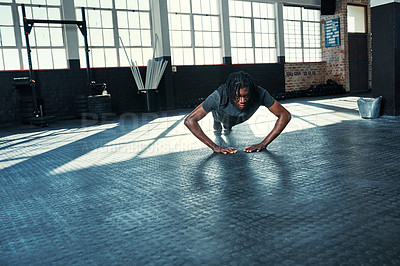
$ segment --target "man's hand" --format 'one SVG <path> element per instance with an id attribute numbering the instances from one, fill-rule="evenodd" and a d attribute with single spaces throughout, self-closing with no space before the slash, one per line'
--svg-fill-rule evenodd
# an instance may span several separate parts
<path id="1" fill-rule="evenodd" d="M 244 151 L 249 153 L 252 152 L 259 152 L 265 149 L 266 149 L 266 145 L 265 145 L 261 143 L 260 144 L 256 144 L 248 146 L 244 149 Z"/>
<path id="2" fill-rule="evenodd" d="M 214 147 L 213 150 L 214 153 L 221 153 L 225 154 L 230 153 L 237 153 L 237 150 L 236 149 L 232 147 L 229 147 L 219 146 L 218 145 Z"/>
<path id="3" fill-rule="evenodd" d="M 278 118 L 272 130 L 261 143 L 253 145 L 248 146 L 243 150 L 246 152 L 259 152 L 265 149 L 283 130 L 284 129 L 291 119 L 291 114 L 280 104 L 276 101 L 274 103 L 269 109 L 274 115 L 278 117 Z"/>

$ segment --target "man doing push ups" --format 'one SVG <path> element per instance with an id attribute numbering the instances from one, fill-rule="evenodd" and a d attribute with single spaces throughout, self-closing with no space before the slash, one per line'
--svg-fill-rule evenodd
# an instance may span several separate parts
<path id="1" fill-rule="evenodd" d="M 291 118 L 291 114 L 264 89 L 255 85 L 251 76 L 243 71 L 231 73 L 225 84 L 223 84 L 216 90 L 206 98 L 206 100 L 192 111 L 185 119 L 184 124 L 196 137 L 215 152 L 224 154 L 237 152 L 236 148 L 220 146 L 213 142 L 210 138 L 205 135 L 198 122 L 211 111 L 214 119 L 214 130 L 221 132 L 223 126 L 228 132 L 234 126 L 247 120 L 256 112 L 260 105 L 264 105 L 278 118 L 271 132 L 260 143 L 247 146 L 244 150 L 246 152 L 259 152 L 265 149 L 283 130 L 289 122 Z"/>

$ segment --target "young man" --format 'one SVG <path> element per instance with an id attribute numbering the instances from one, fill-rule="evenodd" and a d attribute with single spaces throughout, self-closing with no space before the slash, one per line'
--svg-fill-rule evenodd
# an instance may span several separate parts
<path id="1" fill-rule="evenodd" d="M 198 122 L 211 111 L 214 118 L 214 129 L 221 132 L 222 126 L 227 130 L 231 130 L 232 126 L 239 124 L 249 119 L 256 111 L 260 105 L 266 106 L 272 113 L 278 117 L 274 127 L 272 130 L 261 143 L 248 146 L 243 150 L 246 152 L 259 152 L 265 149 L 283 130 L 289 122 L 291 118 L 290 114 L 283 106 L 273 99 L 271 95 L 264 89 L 255 85 L 252 77 L 245 72 L 241 71 L 230 74 L 225 84 L 222 85 L 210 95 L 206 99 L 202 104 L 201 104 L 186 117 L 184 123 L 189 130 L 201 141 L 215 152 L 224 154 L 237 152 L 236 148 L 219 146 L 213 142 L 210 138 L 205 135 Z"/>

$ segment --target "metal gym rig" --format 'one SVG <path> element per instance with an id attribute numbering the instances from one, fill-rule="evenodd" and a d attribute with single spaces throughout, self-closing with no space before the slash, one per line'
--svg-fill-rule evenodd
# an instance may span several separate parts
<path id="1" fill-rule="evenodd" d="M 14 78 L 14 87 L 30 87 L 32 92 L 33 104 L 33 116 L 29 120 L 30 124 L 41 126 L 47 126 L 50 122 L 54 121 L 55 117 L 53 116 L 44 116 L 43 106 L 38 103 L 38 99 L 36 87 L 38 83 L 35 81 L 34 74 L 32 64 L 31 53 L 31 49 L 29 39 L 29 35 L 35 23 L 60 24 L 68 24 L 77 25 L 79 29 L 83 36 L 84 40 L 86 60 L 86 72 L 88 83 L 89 91 L 89 95 L 93 94 L 92 93 L 92 89 L 96 87 L 102 87 L 103 89 L 107 88 L 105 83 L 97 83 L 94 81 L 92 81 L 90 65 L 89 58 L 89 52 L 87 34 L 86 20 L 85 15 L 85 11 L 83 7 L 81 8 L 82 14 L 82 21 L 62 20 L 53 20 L 31 19 L 26 18 L 25 4 L 21 5 L 22 10 L 23 22 L 27 53 L 28 57 L 29 73 L 29 77 Z"/>

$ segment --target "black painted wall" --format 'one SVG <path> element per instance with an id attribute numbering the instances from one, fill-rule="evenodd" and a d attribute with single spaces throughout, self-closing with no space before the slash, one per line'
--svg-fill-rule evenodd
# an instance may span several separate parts
<path id="1" fill-rule="evenodd" d="M 170 63 L 160 83 L 159 92 L 161 110 L 168 110 L 181 107 L 183 102 L 206 97 L 221 84 L 225 82 L 230 72 L 242 70 L 247 72 L 255 78 L 256 83 L 273 93 L 284 92 L 284 64 L 236 65 L 231 65 L 227 59 L 228 64 L 213 66 L 177 66 L 177 72 L 173 73 Z M 78 60 L 69 62 L 71 68 L 62 70 L 52 70 L 34 71 L 38 94 L 43 101 L 44 110 L 46 115 L 53 115 L 59 118 L 75 117 L 73 102 L 74 97 L 78 95 L 89 95 L 86 70 L 79 67 Z M 128 112 L 142 112 L 142 98 L 138 93 L 137 87 L 129 68 L 108 68 L 106 69 L 92 69 L 92 79 L 99 83 L 106 83 L 108 92 L 112 95 L 112 111 L 118 115 Z M 9 72 L 0 72 L 0 123 L 20 121 L 20 99 L 32 96 L 30 89 L 14 89 L 12 84 L 15 77 L 28 77 L 28 71 L 13 71 Z M 141 66 L 140 71 L 144 81 L 146 68 Z M 166 60 L 171 61 L 169 56 Z"/>
<path id="2" fill-rule="evenodd" d="M 388 115 L 400 115 L 400 3 L 391 3 L 371 8 L 372 51 L 372 93 L 374 97 L 383 96 L 382 109 L 382 113 Z"/>
<path id="3" fill-rule="evenodd" d="M 36 81 L 38 96 L 43 104 L 45 115 L 53 115 L 60 118 L 76 117 L 73 104 L 74 97 L 80 95 L 90 95 L 90 91 L 86 73 L 86 69 L 80 69 L 78 60 L 74 61 L 69 61 L 71 68 L 66 70 L 46 70 L 34 71 L 34 77 Z M 92 69 L 92 79 L 98 83 L 106 83 L 108 92 L 112 95 L 112 111 L 117 114 L 125 112 L 136 112 L 141 110 L 140 101 L 140 97 L 137 93 L 137 87 L 129 68 L 108 68 L 106 69 Z M 0 122 L 8 122 L 20 120 L 20 99 L 32 97 L 32 93 L 29 88 L 23 89 L 14 89 L 13 80 L 16 77 L 25 77 L 29 76 L 28 71 L 8 71 L 0 72 Z M 140 71 L 144 79 L 146 68 L 141 66 Z"/>
<path id="4" fill-rule="evenodd" d="M 176 103 L 178 106 L 183 102 L 189 99 L 205 98 L 223 83 L 225 83 L 230 73 L 241 70 L 249 73 L 254 79 L 256 84 L 266 89 L 271 93 L 275 93 L 284 92 L 284 64 L 268 64 L 246 65 L 237 65 L 225 64 L 227 65 L 209 66 L 177 66 L 177 72 L 173 73 L 174 86 Z"/>

